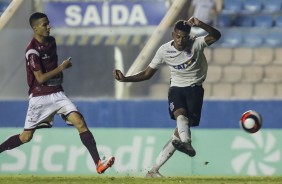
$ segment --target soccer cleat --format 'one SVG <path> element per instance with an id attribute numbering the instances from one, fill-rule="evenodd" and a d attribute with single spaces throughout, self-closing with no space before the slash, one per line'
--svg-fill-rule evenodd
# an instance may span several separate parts
<path id="1" fill-rule="evenodd" d="M 163 178 L 165 177 L 158 172 L 160 171 L 148 171 L 145 177 L 148 178 Z"/>
<path id="2" fill-rule="evenodd" d="M 101 174 L 103 173 L 110 167 L 114 164 L 115 158 L 116 157 L 111 157 L 107 160 L 103 159 L 104 160 L 99 160 L 98 164 L 96 168 L 97 173 Z"/>
<path id="3" fill-rule="evenodd" d="M 191 157 L 194 157 L 196 155 L 196 151 L 194 149 L 191 144 L 191 142 L 186 143 L 179 140 L 173 140 L 172 143 L 175 148 L 175 149 L 188 155 Z"/>

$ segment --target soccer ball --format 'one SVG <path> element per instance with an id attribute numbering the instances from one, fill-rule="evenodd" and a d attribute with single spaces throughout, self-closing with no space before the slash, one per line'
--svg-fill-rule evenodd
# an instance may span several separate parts
<path id="1" fill-rule="evenodd" d="M 254 133 L 260 130 L 260 129 L 262 125 L 262 119 L 261 115 L 257 112 L 253 110 L 249 110 L 245 112 L 244 112 L 241 117 L 239 123 L 241 128 L 247 132 L 250 133 Z"/>

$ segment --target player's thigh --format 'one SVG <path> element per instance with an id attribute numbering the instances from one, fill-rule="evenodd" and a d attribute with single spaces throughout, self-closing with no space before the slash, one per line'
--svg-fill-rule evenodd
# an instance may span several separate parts
<path id="1" fill-rule="evenodd" d="M 73 102 L 66 96 L 64 92 L 57 92 L 59 93 L 55 93 L 53 99 L 54 97 L 55 104 L 57 109 L 60 109 L 56 112 L 59 114 L 62 114 L 66 116 L 72 112 L 78 111 L 77 108 Z"/>
<path id="2" fill-rule="evenodd" d="M 191 121 L 191 126 L 198 126 L 201 116 L 202 106 L 203 104 L 204 90 L 202 86 L 194 86 L 193 88 L 192 86 L 188 94 L 187 92 L 186 99 L 187 111 L 188 117 L 192 122 Z"/>
<path id="3" fill-rule="evenodd" d="M 62 92 L 58 92 L 60 93 L 56 93 L 54 97 L 56 106 L 57 110 L 58 108 L 57 114 L 60 114 L 63 119 L 64 120 L 65 120 L 68 125 L 72 125 L 76 126 L 80 125 L 83 119 L 82 115 L 79 112 L 77 108 L 73 102 Z"/>
<path id="4" fill-rule="evenodd" d="M 178 117 L 176 116 L 182 115 L 187 116 L 186 106 L 185 97 L 183 94 L 183 88 L 175 87 L 171 87 L 169 90 L 168 98 L 169 108 L 169 112 L 172 119 L 176 119 Z"/>
<path id="5" fill-rule="evenodd" d="M 40 126 L 44 127 L 49 127 L 51 126 L 50 122 L 52 122 L 53 117 L 56 110 L 53 106 L 52 103 L 50 96 L 51 95 L 45 95 L 47 96 L 42 96 L 34 97 L 30 98 L 29 103 L 29 105 L 26 116 L 24 128 L 26 130 L 31 130 L 36 128 Z M 48 121 L 45 120 L 49 119 L 48 120 Z"/>

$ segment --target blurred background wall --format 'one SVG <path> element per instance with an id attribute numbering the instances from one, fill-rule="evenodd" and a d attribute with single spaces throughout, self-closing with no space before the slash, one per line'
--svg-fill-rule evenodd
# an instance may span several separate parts
<path id="1" fill-rule="evenodd" d="M 57 38 L 58 50 L 60 61 L 70 56 L 73 58 L 74 67 L 69 70 L 65 71 L 66 76 L 64 86 L 67 93 L 70 97 L 92 98 L 115 98 L 115 84 L 112 78 L 112 72 L 117 61 L 115 54 L 120 56 L 123 69 L 126 72 L 134 61 L 170 7 L 171 2 L 166 0 L 154 1 L 143 1 L 142 9 L 134 8 L 134 1 L 48 1 L 34 0 L 32 1 L 24 1 L 0 33 L 1 43 L 1 69 L 0 98 L 4 99 L 11 98 L 26 98 L 27 87 L 25 83 L 24 50 L 32 35 L 32 31 L 29 27 L 28 20 L 30 13 L 36 11 L 43 11 L 50 14 L 51 25 L 53 25 L 52 34 Z M 220 29 L 223 35 L 219 42 L 204 50 L 209 63 L 208 75 L 205 85 L 206 91 L 205 95 L 206 99 L 267 99 L 271 98 L 280 99 L 282 95 L 281 54 L 281 2 L 277 0 L 270 2 L 262 0 L 257 1 L 239 0 L 234 1 L 226 0 L 222 3 L 222 10 L 218 12 L 214 26 Z M 169 73 L 167 68 L 163 68 L 149 81 L 132 84 L 130 88 L 130 95 L 124 98 L 136 97 L 165 99 L 169 83 Z M 152 53 L 163 43 L 171 39 L 171 29 L 168 29 L 157 45 L 152 48 Z M 178 14 L 177 18 L 188 18 L 190 3 L 192 2 L 188 1 Z M 114 7 L 122 7 L 115 16 L 113 12 Z M 3 2 L 2 10 L 7 6 L 8 0 Z M 151 55 L 146 64 L 150 61 Z"/>

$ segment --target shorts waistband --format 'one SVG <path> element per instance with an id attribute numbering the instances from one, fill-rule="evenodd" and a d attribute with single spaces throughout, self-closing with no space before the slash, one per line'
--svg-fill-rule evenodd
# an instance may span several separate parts
<path id="1" fill-rule="evenodd" d="M 190 87 L 201 86 L 202 86 L 202 84 L 198 84 L 194 83 L 190 85 Z"/>

